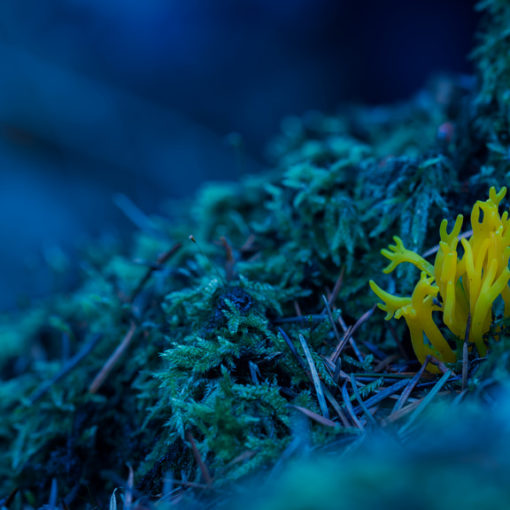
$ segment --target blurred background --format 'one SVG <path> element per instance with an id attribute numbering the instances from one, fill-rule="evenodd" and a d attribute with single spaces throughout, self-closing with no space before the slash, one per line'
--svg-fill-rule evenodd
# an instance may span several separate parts
<path id="1" fill-rule="evenodd" d="M 333 113 L 341 104 L 394 102 L 411 96 L 434 72 L 472 73 L 472 66 L 467 56 L 472 48 L 478 17 L 470 0 L 72 0 L 1 0 L 0 5 L 0 311 L 12 309 L 20 303 L 51 292 L 55 284 L 47 265 L 65 266 L 81 243 L 111 233 L 126 240 L 134 227 L 121 210 L 133 203 L 146 213 L 157 213 L 160 205 L 169 198 L 188 197 L 206 180 L 236 179 L 244 172 L 258 172 L 265 167 L 264 146 L 278 130 L 282 117 L 315 109 Z"/>

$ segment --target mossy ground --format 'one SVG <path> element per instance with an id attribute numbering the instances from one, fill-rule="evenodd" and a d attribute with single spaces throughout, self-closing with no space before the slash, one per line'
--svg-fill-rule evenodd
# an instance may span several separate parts
<path id="1" fill-rule="evenodd" d="M 13 509 L 50 502 L 62 507 L 105 507 L 117 487 L 125 506 L 176 504 L 189 494 L 212 505 L 236 490 L 233 482 L 253 473 L 273 473 L 288 458 L 326 448 L 338 455 L 362 443 L 372 429 L 384 430 L 408 444 L 424 408 L 440 393 L 455 404 L 466 398 L 492 400 L 484 390 L 504 385 L 508 369 L 508 334 L 498 331 L 500 339 L 486 363 L 470 354 L 467 377 L 462 377 L 462 359 L 439 376 L 419 374 L 403 324 L 386 324 L 380 311 L 370 313 L 376 301 L 367 284 L 371 277 L 401 294 L 409 293 L 416 275 L 406 268 L 384 278 L 379 273 L 385 262 L 378 252 L 398 234 L 410 249 L 422 254 L 436 243 L 440 219 L 468 213 L 475 200 L 485 198 L 488 188 L 508 183 L 509 164 L 508 109 L 509 38 L 504 29 L 510 10 L 505 2 L 483 2 L 487 17 L 475 55 L 479 68 L 479 78 L 438 77 L 411 100 L 385 108 L 351 108 L 338 115 L 310 114 L 284 121 L 281 136 L 269 147 L 274 169 L 265 175 L 246 178 L 235 184 L 207 184 L 190 205 L 176 204 L 169 218 L 155 217 L 147 230 L 137 231 L 128 253 L 97 246 L 84 256 L 81 285 L 70 295 L 61 295 L 2 320 L 0 327 L 0 504 Z"/>

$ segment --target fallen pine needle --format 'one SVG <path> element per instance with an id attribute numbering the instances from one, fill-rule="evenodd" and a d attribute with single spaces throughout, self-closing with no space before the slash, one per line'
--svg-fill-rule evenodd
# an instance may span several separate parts
<path id="1" fill-rule="evenodd" d="M 317 422 L 325 426 L 333 428 L 337 428 L 341 425 L 333 421 L 306 408 L 297 405 L 293 405 L 293 407 L 308 417 Z"/>
<path id="2" fill-rule="evenodd" d="M 136 323 L 131 322 L 130 328 L 119 345 L 109 358 L 98 374 L 96 376 L 90 385 L 88 391 L 93 394 L 96 393 L 104 382 L 129 346 L 133 338 L 136 331 Z"/>

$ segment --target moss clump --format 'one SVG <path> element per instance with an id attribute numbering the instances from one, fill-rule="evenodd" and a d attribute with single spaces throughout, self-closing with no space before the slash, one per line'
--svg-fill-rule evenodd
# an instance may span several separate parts
<path id="1" fill-rule="evenodd" d="M 507 424 L 508 410 L 508 393 L 499 408 L 492 408 L 490 416 L 483 407 L 474 405 L 464 406 L 439 405 L 432 408 L 427 418 L 427 426 L 417 434 L 414 441 L 405 445 L 384 436 L 376 436 L 341 456 L 335 451 L 324 451 L 313 456 L 296 459 L 270 479 L 255 478 L 237 498 L 225 506 L 229 509 L 266 510 L 344 509 L 363 510 L 373 508 L 387 510 L 406 508 L 430 508 L 446 510 L 460 506 L 472 510 L 483 507 L 503 510 L 507 508 L 510 489 L 506 481 L 510 472 L 509 455 L 510 444 Z"/>
<path id="2" fill-rule="evenodd" d="M 488 26 L 476 56 L 481 73 L 479 87 L 470 80 L 441 77 L 408 102 L 379 109 L 354 108 L 339 115 L 312 114 L 285 121 L 282 134 L 272 145 L 273 173 L 232 184 L 205 185 L 190 207 L 179 206 L 170 218 L 155 218 L 149 231 L 138 231 L 127 254 L 97 249 L 84 258 L 82 281 L 74 293 L 56 297 L 23 313 L 20 318 L 2 318 L 0 366 L 0 502 L 13 508 L 49 502 L 58 485 L 58 505 L 105 506 L 116 486 L 141 501 L 166 497 L 170 477 L 178 487 L 216 490 L 299 449 L 309 449 L 335 441 L 345 447 L 373 424 L 390 427 L 404 416 L 414 421 L 438 390 L 456 392 L 480 382 L 475 370 L 481 360 L 465 358 L 438 379 L 429 376 L 413 383 L 411 397 L 424 405 L 420 408 L 403 393 L 420 366 L 409 354 L 404 328 L 392 332 L 384 325 L 382 314 L 366 314 L 375 305 L 367 282 L 380 274 L 383 262 L 378 252 L 397 234 L 413 252 L 423 253 L 442 219 L 468 213 L 474 200 L 486 194 L 489 186 L 501 187 L 509 172 L 501 126 L 507 112 L 497 76 L 508 71 L 506 60 L 510 43 L 501 28 L 508 9 L 503 2 L 486 2 L 487 13 L 499 22 Z M 415 280 L 413 269 L 399 268 L 396 274 L 401 292 L 410 292 Z M 388 276 L 381 284 L 392 291 L 396 282 Z M 304 421 L 308 433 L 296 434 Z"/>

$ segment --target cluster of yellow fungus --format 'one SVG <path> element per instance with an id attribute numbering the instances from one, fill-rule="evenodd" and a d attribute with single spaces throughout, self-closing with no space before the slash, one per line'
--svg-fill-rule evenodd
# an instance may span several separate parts
<path id="1" fill-rule="evenodd" d="M 464 216 L 458 215 L 451 233 L 447 233 L 447 219 L 443 220 L 440 227 L 440 244 L 433 265 L 419 255 L 405 248 L 400 237 L 394 237 L 395 244 L 380 252 L 391 262 L 383 271 L 390 274 L 401 262 L 410 262 L 421 270 L 421 276 L 411 297 L 398 297 L 382 290 L 374 281 L 370 281 L 370 288 L 384 302 L 377 305 L 387 313 L 386 319 L 404 317 L 410 332 L 413 348 L 419 361 L 423 363 L 428 354 L 442 362 L 456 362 L 456 356 L 433 319 L 433 312 L 441 312 L 443 322 L 454 335 L 462 340 L 467 339 L 470 344 L 474 344 L 482 357 L 487 349 L 483 338 L 492 324 L 494 300 L 501 295 L 503 300 L 505 317 L 510 316 L 510 289 L 508 285 L 510 274 L 508 263 L 510 255 L 510 221 L 507 210 L 500 216 L 499 205 L 506 193 L 506 186 L 498 192 L 492 187 L 486 202 L 476 201 L 471 213 L 472 234 L 469 239 L 460 239 L 463 250 L 462 257 L 458 256 L 457 247 Z"/>

